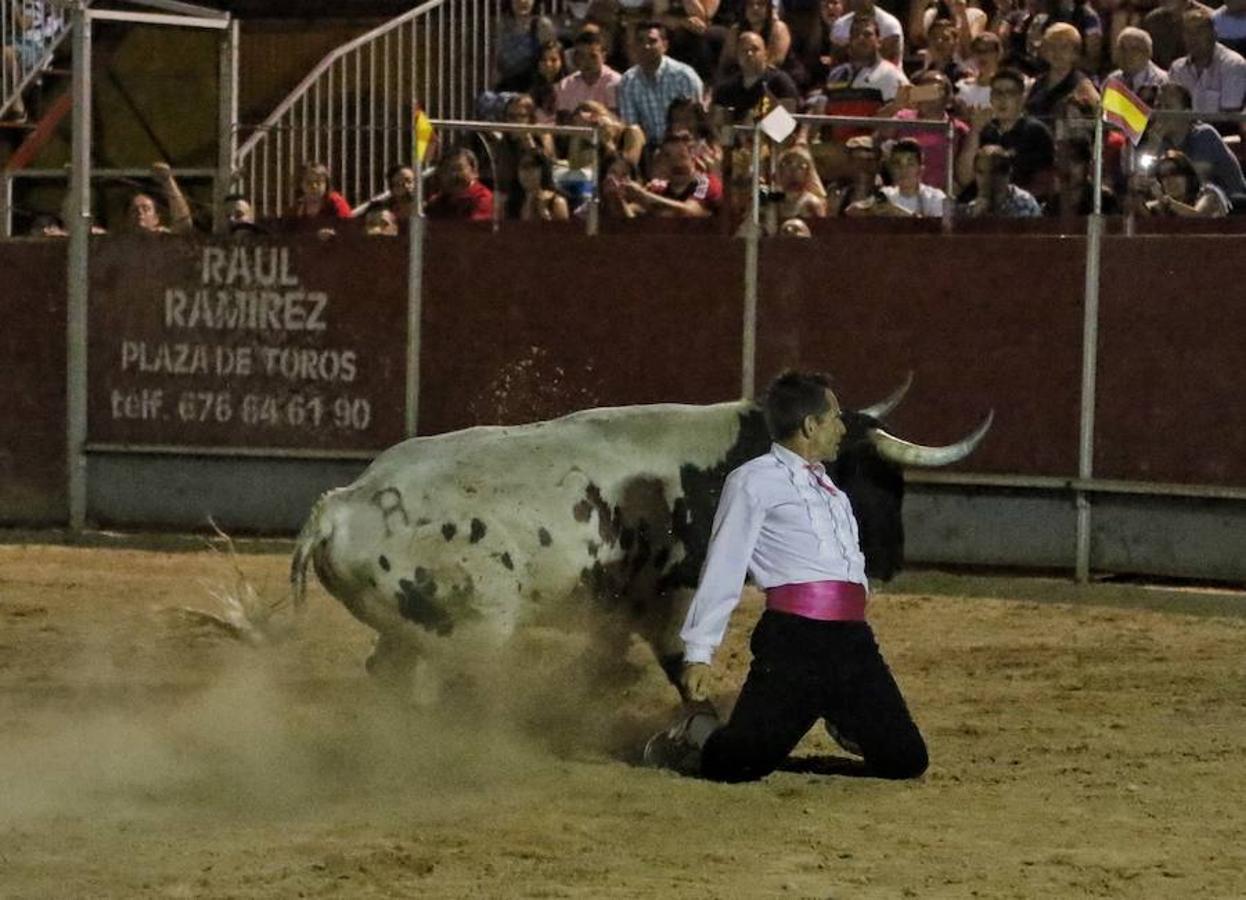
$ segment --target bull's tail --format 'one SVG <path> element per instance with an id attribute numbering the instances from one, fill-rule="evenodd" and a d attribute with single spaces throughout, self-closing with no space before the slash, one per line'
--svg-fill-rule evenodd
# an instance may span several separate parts
<path id="1" fill-rule="evenodd" d="M 325 542 L 331 537 L 333 528 L 326 515 L 327 501 L 333 492 L 328 492 L 320 497 L 314 505 L 298 537 L 291 562 L 290 579 L 291 595 L 295 609 L 301 609 L 305 601 L 308 568 L 312 561 L 317 547 Z"/>

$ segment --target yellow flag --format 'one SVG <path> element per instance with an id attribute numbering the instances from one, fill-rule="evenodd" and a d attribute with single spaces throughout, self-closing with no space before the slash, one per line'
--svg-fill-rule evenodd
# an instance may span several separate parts
<path id="1" fill-rule="evenodd" d="M 1146 128 L 1152 110 L 1140 99 L 1120 80 L 1113 78 L 1105 82 L 1102 97 L 1102 106 L 1104 118 L 1120 127 L 1126 134 L 1134 145 L 1138 144 Z"/>
<path id="2" fill-rule="evenodd" d="M 422 107 L 417 107 L 414 124 L 414 137 L 415 159 L 417 164 L 422 165 L 431 144 L 435 136 L 435 131 L 430 121 Z"/>

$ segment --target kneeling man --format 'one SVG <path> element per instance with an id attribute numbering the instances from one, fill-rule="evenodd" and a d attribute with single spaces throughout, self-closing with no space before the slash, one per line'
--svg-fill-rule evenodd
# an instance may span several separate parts
<path id="1" fill-rule="evenodd" d="M 867 581 L 855 518 L 848 497 L 830 481 L 821 461 L 834 459 L 846 430 L 827 375 L 789 371 L 772 382 L 763 401 L 767 423 L 773 442 L 769 452 L 740 466 L 728 476 L 718 507 L 702 577 L 681 632 L 686 649 L 682 680 L 687 700 L 708 706 L 710 665 L 749 572 L 766 594 L 766 609 L 751 637 L 752 665 L 729 721 L 723 726 L 712 711 L 696 711 L 650 740 L 645 749 L 645 763 L 728 783 L 760 779 L 776 769 L 820 717 L 838 742 L 863 756 L 868 774 L 886 778 L 920 777 L 928 763 L 926 747 L 866 621 Z"/>

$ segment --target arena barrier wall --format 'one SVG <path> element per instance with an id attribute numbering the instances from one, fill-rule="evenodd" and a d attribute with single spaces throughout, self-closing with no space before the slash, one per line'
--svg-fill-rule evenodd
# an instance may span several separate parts
<path id="1" fill-rule="evenodd" d="M 259 243 L 93 238 L 89 338 L 89 515 L 101 525 L 200 527 L 209 515 L 231 529 L 292 530 L 319 491 L 351 479 L 375 453 L 403 437 L 408 242 L 344 235 L 327 242 L 302 234 Z M 1070 566 L 1078 455 L 1084 238 L 1027 233 L 934 235 L 910 229 L 882 234 L 826 230 L 811 240 L 762 240 L 755 359 L 758 386 L 786 365 L 834 371 L 846 405 L 874 403 L 913 371 L 915 387 L 890 420 L 895 432 L 925 444 L 955 440 L 995 409 L 994 429 L 972 458 L 946 472 L 913 474 L 906 514 L 914 560 Z M 590 406 L 666 401 L 711 402 L 741 395 L 744 241 L 700 229 L 587 236 L 577 229 L 431 227 L 424 248 L 418 432 L 429 434 L 477 424 L 530 422 Z M 1131 571 L 1232 577 L 1243 570 L 1226 537 L 1217 548 L 1172 536 L 1164 523 L 1183 520 L 1186 535 L 1233 533 L 1246 495 L 1246 409 L 1239 401 L 1241 316 L 1231 288 L 1239 238 L 1174 235 L 1104 238 L 1094 475 L 1121 485 L 1094 488 L 1094 565 Z M 6 278 L 6 345 L 14 376 L 3 425 L 0 519 L 8 523 L 65 521 L 64 244 L 0 243 Z"/>

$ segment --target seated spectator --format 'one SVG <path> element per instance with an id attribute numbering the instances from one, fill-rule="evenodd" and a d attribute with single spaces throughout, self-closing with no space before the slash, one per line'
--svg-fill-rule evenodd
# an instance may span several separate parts
<path id="1" fill-rule="evenodd" d="M 1083 40 L 1076 28 L 1066 23 L 1057 23 L 1050 26 L 1043 35 L 1040 54 L 1047 67 L 1045 73 L 1033 82 L 1025 103 L 1025 110 L 1028 115 L 1044 120 L 1053 120 L 1062 115 L 1067 104 L 1073 104 L 1084 110 L 1092 110 L 1098 107 L 1099 94 L 1091 80 L 1077 67 L 1082 53 Z"/>
<path id="2" fill-rule="evenodd" d="M 1167 82 L 1167 73 L 1151 59 L 1153 43 L 1149 34 L 1140 28 L 1128 27 L 1120 31 L 1115 44 L 1113 58 L 1118 67 L 1108 75 L 1108 79 L 1117 78 L 1136 94 L 1146 87 L 1157 87 Z"/>
<path id="3" fill-rule="evenodd" d="M 736 74 L 719 83 L 713 91 L 713 105 L 723 111 L 725 119 L 736 124 L 749 124 L 763 117 L 776 106 L 781 105 L 795 113 L 800 99 L 797 87 L 788 74 L 768 62 L 764 41 L 758 33 L 746 30 L 735 39 L 737 64 Z"/>
<path id="4" fill-rule="evenodd" d="M 655 169 L 659 175 L 643 187 L 633 182 L 625 182 L 622 186 L 624 199 L 638 205 L 649 215 L 670 217 L 701 218 L 714 215 L 721 205 L 723 192 L 722 183 L 718 176 L 698 171 L 693 155 L 692 141 L 687 134 L 679 133 L 664 137 L 655 160 Z"/>
<path id="5" fill-rule="evenodd" d="M 896 100 L 880 109 L 878 116 L 951 122 L 953 129 L 953 143 L 949 146 L 946 130 L 925 128 L 907 130 L 900 132 L 920 145 L 922 149 L 923 168 L 921 179 L 925 184 L 942 189 L 948 183 L 948 160 L 954 158 L 969 129 L 966 123 L 950 115 L 950 84 L 942 72 L 927 70 L 914 75 L 914 85 L 901 88 Z M 889 135 L 893 129 L 886 129 Z"/>
<path id="6" fill-rule="evenodd" d="M 970 73 L 956 83 L 955 105 L 960 116 L 968 117 L 972 109 L 989 109 L 991 93 L 990 83 L 1000 66 L 1002 55 L 1002 44 L 999 36 L 991 32 L 985 32 L 974 37 L 971 43 Z"/>
<path id="7" fill-rule="evenodd" d="M 164 196 L 170 211 L 171 227 L 162 224 L 155 198 L 146 193 L 137 193 L 131 197 L 127 207 L 126 228 L 130 232 L 154 234 L 187 234 L 193 232 L 193 222 L 189 206 L 168 165 L 161 161 L 152 165 L 152 173 Z"/>
<path id="8" fill-rule="evenodd" d="M 1246 0 L 1225 0 L 1225 4 L 1214 11 L 1213 20 L 1217 42 L 1231 50 L 1240 54 L 1246 53 Z"/>
<path id="9" fill-rule="evenodd" d="M 847 48 L 848 60 L 832 69 L 827 78 L 827 96 L 839 89 L 876 91 L 880 102 L 888 102 L 894 98 L 900 86 L 909 83 L 908 79 L 900 68 L 882 55 L 878 27 L 873 19 L 848 17 L 850 30 Z"/>
<path id="10" fill-rule="evenodd" d="M 1032 194 L 1012 183 L 1011 176 L 1013 157 L 1011 152 L 996 144 L 987 144 L 977 150 L 973 162 L 974 184 L 971 189 L 971 199 L 959 206 L 960 213 L 968 217 L 998 216 L 1003 217 L 1037 217 L 1041 215 L 1041 208 Z"/>
<path id="11" fill-rule="evenodd" d="M 397 236 L 400 232 L 398 219 L 392 210 L 381 204 L 373 204 L 366 211 L 364 221 L 364 234 L 370 237 L 382 236 L 389 237 Z"/>
<path id="12" fill-rule="evenodd" d="M 1212 9 L 1196 0 L 1163 0 L 1143 18 L 1142 27 L 1151 36 L 1153 43 L 1152 59 L 1162 68 L 1169 70 L 1174 62 L 1188 53 L 1184 34 L 1183 16 L 1187 11 L 1195 9 L 1205 10 L 1210 16 Z"/>
<path id="13" fill-rule="evenodd" d="M 876 206 L 888 202 L 881 189 L 880 175 L 881 169 L 881 152 L 871 136 L 857 136 L 846 141 L 845 147 L 852 166 L 850 182 L 842 186 L 836 199 L 835 211 L 836 215 L 872 215 Z"/>
<path id="14" fill-rule="evenodd" d="M 690 65 L 703 80 L 712 75 L 716 62 L 716 49 L 708 33 L 709 24 L 719 6 L 719 0 L 650 0 L 653 18 L 667 29 L 669 43 L 668 52 L 672 58 Z"/>
<path id="15" fill-rule="evenodd" d="M 600 29 L 595 26 L 588 26 L 576 36 L 572 52 L 573 61 L 578 70 L 559 81 L 555 90 L 556 97 L 555 108 L 560 121 L 568 120 L 579 106 L 586 101 L 592 101 L 602 104 L 613 116 L 618 114 L 617 88 L 622 75 L 607 65 L 604 41 Z"/>
<path id="16" fill-rule="evenodd" d="M 741 0 L 739 20 L 729 30 L 722 47 L 718 65 L 719 80 L 725 80 L 735 73 L 739 66 L 739 41 L 742 34 L 751 33 L 760 37 L 763 47 L 763 57 L 767 67 L 782 68 L 791 49 L 791 35 L 787 25 L 778 15 L 775 4 L 770 0 Z"/>
<path id="17" fill-rule="evenodd" d="M 910 217 L 942 217 L 947 196 L 944 191 L 923 181 L 923 146 L 914 138 L 903 138 L 892 143 L 888 157 L 887 166 L 894 185 L 882 187 L 882 192 L 891 211 L 885 213 L 883 204 L 879 206 L 877 214 L 898 214 Z"/>
<path id="18" fill-rule="evenodd" d="M 223 198 L 223 216 L 227 233 L 232 236 L 236 235 L 241 236 L 264 233 L 264 230 L 257 225 L 252 204 L 243 194 L 233 193 Z"/>
<path id="19" fill-rule="evenodd" d="M 531 86 L 535 73 L 541 47 L 557 38 L 552 22 L 547 17 L 534 15 L 535 0 L 503 0 L 503 10 L 494 30 L 494 86 L 497 91 L 527 91 Z"/>
<path id="20" fill-rule="evenodd" d="M 951 41 L 957 53 L 968 54 L 972 39 L 986 30 L 989 17 L 985 11 L 962 0 L 932 0 L 925 2 L 918 0 L 909 6 L 909 19 L 907 35 L 914 47 L 929 49 L 935 22 L 947 22 L 951 30 Z"/>
<path id="21" fill-rule="evenodd" d="M 520 159 L 515 183 L 508 189 L 506 197 L 506 219 L 541 222 L 548 221 L 566 221 L 571 217 L 567 200 L 555 187 L 551 159 L 537 150 L 527 150 Z"/>
<path id="22" fill-rule="evenodd" d="M 644 209 L 640 204 L 627 198 L 632 185 L 640 187 L 638 165 L 621 155 L 603 157 L 601 169 L 601 213 L 604 217 L 614 219 L 631 219 L 644 215 Z"/>
<path id="23" fill-rule="evenodd" d="M 957 184 L 962 188 L 975 184 L 974 161 L 981 146 L 998 145 L 1011 153 L 1010 175 L 1014 184 L 1029 191 L 1049 173 L 1054 161 L 1054 144 L 1051 132 L 1044 124 L 1023 112 L 1024 77 L 1016 70 L 1002 69 L 991 81 L 991 110 L 975 110 L 970 122 L 970 129 L 957 156 Z"/>
<path id="24" fill-rule="evenodd" d="M 803 27 L 792 27 L 792 45 L 783 67 L 795 82 L 802 97 L 823 87 L 834 61 L 831 34 L 835 22 L 843 13 L 842 0 L 818 0 L 817 15 L 806 17 Z"/>
<path id="25" fill-rule="evenodd" d="M 1155 216 L 1168 216 L 1198 218 L 1216 218 L 1226 216 L 1232 208 L 1230 200 L 1221 189 L 1212 183 L 1203 181 L 1188 157 L 1175 149 L 1164 153 L 1155 165 L 1153 179 L 1143 175 L 1131 185 L 1133 201 L 1130 206 L 1134 211 Z M 1137 198 L 1148 198 L 1145 202 L 1139 203 Z"/>
<path id="26" fill-rule="evenodd" d="M 701 79 L 693 68 L 666 55 L 668 41 L 666 29 L 658 22 L 646 21 L 637 26 L 635 42 L 636 64 L 624 73 L 618 87 L 620 116 L 625 124 L 640 126 L 650 147 L 655 147 L 662 140 L 667 112 L 671 102 L 680 97 L 702 102 L 703 85 Z"/>
<path id="27" fill-rule="evenodd" d="M 1235 206 L 1241 203 L 1246 204 L 1246 182 L 1240 162 L 1228 147 L 1220 133 L 1210 125 L 1183 117 L 1163 116 L 1164 111 L 1186 112 L 1191 108 L 1190 93 L 1180 84 L 1168 83 L 1158 89 L 1155 104 L 1156 114 L 1152 119 L 1140 148 L 1140 153 L 1148 153 L 1157 158 L 1168 150 L 1179 150 L 1191 161 L 1203 179 L 1216 185 L 1228 195 Z"/>
<path id="28" fill-rule="evenodd" d="M 557 41 L 551 41 L 541 46 L 535 73 L 528 93 L 533 99 L 536 109 L 536 121 L 541 124 L 554 124 L 556 120 L 556 90 L 564 75 L 563 48 Z"/>
<path id="29" fill-rule="evenodd" d="M 479 180 L 479 167 L 476 155 L 466 148 L 457 148 L 447 153 L 437 168 L 438 190 L 425 204 L 425 214 L 429 219 L 480 221 L 491 221 L 493 216 L 493 192 Z"/>
<path id="30" fill-rule="evenodd" d="M 818 174 L 812 157 L 807 147 L 802 144 L 783 150 L 777 161 L 776 186 L 783 196 L 779 204 L 778 215 L 781 220 L 789 220 L 793 218 L 822 218 L 828 214 L 828 198 L 826 190 Z"/>
<path id="31" fill-rule="evenodd" d="M 552 158 L 555 154 L 555 147 L 552 135 L 545 133 L 524 132 L 520 133 L 497 133 L 493 134 L 491 184 L 495 191 L 503 192 L 516 181 L 519 158 L 530 149 L 537 149 Z M 528 94 L 513 94 L 507 102 L 502 120 L 508 124 L 537 125 L 536 104 Z"/>
<path id="32" fill-rule="evenodd" d="M 723 164 L 724 152 L 716 131 L 704 106 L 698 102 L 683 98 L 673 100 L 667 112 L 667 121 L 664 135 L 681 133 L 690 137 L 693 156 L 699 171 L 721 175 Z"/>
<path id="33" fill-rule="evenodd" d="M 808 224 L 801 218 L 790 218 L 782 222 L 778 230 L 778 235 L 786 237 L 811 238 L 812 234 Z"/>
<path id="34" fill-rule="evenodd" d="M 343 196 L 331 187 L 329 169 L 319 162 L 305 162 L 301 168 L 298 183 L 298 195 L 294 204 L 286 213 L 286 219 L 294 222 L 305 221 L 311 223 L 330 222 L 334 220 L 349 219 L 352 215 L 351 208 Z"/>
<path id="35" fill-rule="evenodd" d="M 389 194 L 382 201 L 384 207 L 393 213 L 397 221 L 404 222 L 409 218 L 416 200 L 416 177 L 413 167 L 398 163 L 386 172 L 386 182 Z"/>
<path id="36" fill-rule="evenodd" d="M 1080 134 L 1064 137 L 1056 143 L 1054 182 L 1054 189 L 1044 206 L 1044 214 L 1055 217 L 1084 217 L 1094 213 L 1093 144 L 1090 138 Z M 1100 201 L 1101 214 L 1116 215 L 1122 210 L 1115 194 L 1105 183 L 1101 188 Z"/>
<path id="37" fill-rule="evenodd" d="M 624 124 L 597 101 L 583 101 L 576 109 L 568 124 L 589 127 L 598 127 L 602 154 L 622 154 L 635 165 L 640 165 L 645 143 L 645 135 L 638 126 Z M 569 142 L 567 161 L 571 168 L 591 166 L 593 150 L 591 142 L 574 136 Z"/>
<path id="38" fill-rule="evenodd" d="M 927 33 L 927 44 L 924 54 L 921 71 L 935 71 L 941 73 L 951 84 L 955 84 L 970 74 L 970 70 L 962 63 L 957 29 L 954 22 L 947 18 L 938 18 L 932 22 Z"/>
<path id="39" fill-rule="evenodd" d="M 1211 14 L 1203 9 L 1190 9 L 1182 16 L 1183 34 L 1188 55 L 1174 61 L 1169 71 L 1169 80 L 1186 88 L 1192 97 L 1192 110 L 1202 113 L 1239 112 L 1246 101 L 1246 58 L 1217 42 Z"/>
<path id="40" fill-rule="evenodd" d="M 879 51 L 882 58 L 896 67 L 900 66 L 904 57 L 904 38 L 902 25 L 896 17 L 875 5 L 874 0 L 848 0 L 849 12 L 841 16 L 834 24 L 832 30 L 832 43 L 839 57 L 851 57 L 851 44 L 853 39 L 854 23 L 859 20 L 872 21 L 875 26 L 875 33 Z"/>

